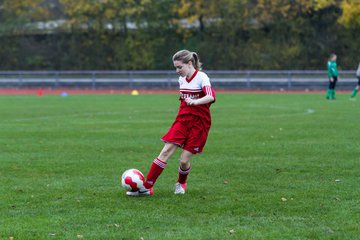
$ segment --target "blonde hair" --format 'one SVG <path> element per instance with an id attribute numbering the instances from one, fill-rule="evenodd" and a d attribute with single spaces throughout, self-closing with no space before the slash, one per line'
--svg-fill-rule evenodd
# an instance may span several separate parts
<path id="1" fill-rule="evenodd" d="M 175 61 L 180 61 L 183 63 L 187 63 L 191 60 L 192 64 L 196 70 L 200 70 L 202 69 L 201 67 L 202 63 L 200 61 L 197 53 L 195 52 L 191 52 L 187 50 L 180 50 L 173 55 L 172 60 Z"/>
<path id="2" fill-rule="evenodd" d="M 331 55 L 330 53 L 329 61 L 331 61 L 335 56 L 336 58 L 336 54 L 332 53 Z"/>

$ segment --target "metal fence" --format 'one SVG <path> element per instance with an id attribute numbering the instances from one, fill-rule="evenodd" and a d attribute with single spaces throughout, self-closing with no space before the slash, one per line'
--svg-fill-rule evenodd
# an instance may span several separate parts
<path id="1" fill-rule="evenodd" d="M 0 88 L 36 88 L 40 87 L 57 89 L 62 88 L 89 89 L 173 89 L 178 87 L 178 77 L 174 71 L 147 71 L 0 71 Z M 327 71 L 300 71 L 296 70 L 282 71 L 240 71 L 206 71 L 210 78 L 212 83 L 216 88 L 225 89 L 266 90 L 277 90 L 281 89 L 288 90 L 313 90 L 322 89 L 328 85 Z M 356 83 L 355 71 L 339 71 L 340 79 L 338 85 L 338 89 L 352 89 Z"/>

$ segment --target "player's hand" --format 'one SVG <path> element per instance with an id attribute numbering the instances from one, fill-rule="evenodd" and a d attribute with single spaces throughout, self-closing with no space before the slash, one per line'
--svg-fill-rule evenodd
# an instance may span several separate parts
<path id="1" fill-rule="evenodd" d="M 330 81 L 330 82 L 334 82 L 334 80 L 331 76 Z"/>
<path id="2" fill-rule="evenodd" d="M 196 105 L 196 100 L 190 98 L 186 98 L 185 101 L 187 104 L 188 105 Z"/>

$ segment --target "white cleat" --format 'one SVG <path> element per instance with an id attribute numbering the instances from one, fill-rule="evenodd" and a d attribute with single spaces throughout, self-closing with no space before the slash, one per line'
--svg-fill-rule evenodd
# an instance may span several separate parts
<path id="1" fill-rule="evenodd" d="M 178 182 L 175 184 L 175 192 L 173 193 L 178 194 L 185 194 L 186 189 L 187 185 L 187 183 L 184 183 L 182 184 Z"/>
<path id="2" fill-rule="evenodd" d="M 141 190 L 133 192 L 127 191 L 129 192 L 126 192 L 127 197 L 128 196 L 135 197 L 152 196 L 153 194 L 153 188 L 148 189 L 142 190 Z"/>

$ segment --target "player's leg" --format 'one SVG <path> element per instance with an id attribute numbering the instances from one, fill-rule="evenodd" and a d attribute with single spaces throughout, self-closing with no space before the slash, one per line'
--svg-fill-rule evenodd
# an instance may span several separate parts
<path id="1" fill-rule="evenodd" d="M 149 170 L 144 183 L 144 189 L 140 189 L 139 191 L 135 192 L 127 192 L 127 195 L 136 197 L 143 196 L 151 196 L 153 193 L 153 188 L 152 188 L 156 181 L 163 171 L 165 169 L 168 159 L 174 154 L 178 147 L 178 145 L 170 143 L 165 143 L 165 144 L 162 150 L 159 155 L 152 163 Z"/>
<path id="2" fill-rule="evenodd" d="M 330 81 L 329 79 L 329 86 L 326 98 L 330 100 L 334 99 L 333 98 L 333 94 L 335 85 L 335 79 L 332 80 L 334 81 Z"/>
<path id="3" fill-rule="evenodd" d="M 351 95 L 351 98 L 354 98 L 357 94 L 359 86 L 358 84 L 354 89 Z"/>
<path id="4" fill-rule="evenodd" d="M 333 83 L 329 78 L 329 85 L 327 90 L 326 99 L 329 99 L 327 100 L 331 99 L 333 84 Z"/>
<path id="5" fill-rule="evenodd" d="M 356 96 L 360 86 L 360 77 L 358 77 L 358 83 L 356 87 L 354 89 L 351 95 L 351 98 L 354 98 Z"/>
<path id="6" fill-rule="evenodd" d="M 177 182 L 175 186 L 175 194 L 184 194 L 186 190 L 187 185 L 186 181 L 191 169 L 190 162 L 191 157 L 194 154 L 184 149 L 180 157 L 180 165 L 178 169 L 179 173 Z"/>
<path id="7" fill-rule="evenodd" d="M 187 138 L 184 144 L 182 153 L 181 154 L 180 159 L 179 174 L 177 182 L 175 186 L 175 194 L 184 194 L 186 189 L 187 185 L 186 181 L 190 172 L 191 168 L 190 164 L 190 160 L 194 154 L 198 154 L 202 152 L 207 140 L 208 134 L 210 129 L 211 123 L 199 117 L 192 117 L 191 124 L 189 128 L 189 133 Z"/>
<path id="8" fill-rule="evenodd" d="M 170 157 L 174 154 L 178 147 L 178 145 L 171 143 L 165 143 L 165 144 L 162 150 L 157 158 L 153 161 L 149 171 L 146 177 L 145 183 L 144 184 L 145 188 L 150 189 L 155 183 L 157 179 L 165 168 Z"/>
<path id="9" fill-rule="evenodd" d="M 174 153 L 179 146 L 183 145 L 187 134 L 187 129 L 184 125 L 182 119 L 176 118 L 173 124 L 169 130 L 162 138 L 165 144 L 162 150 L 159 155 L 152 163 L 149 170 L 144 183 L 144 187 L 143 191 L 152 192 L 152 188 L 158 178 L 166 166 L 168 160 Z"/>
<path id="10" fill-rule="evenodd" d="M 332 93 L 331 91 L 332 96 L 331 94 L 331 99 L 335 100 L 336 99 L 335 92 L 336 85 L 337 81 L 337 77 L 334 77 L 333 86 Z"/>

